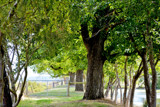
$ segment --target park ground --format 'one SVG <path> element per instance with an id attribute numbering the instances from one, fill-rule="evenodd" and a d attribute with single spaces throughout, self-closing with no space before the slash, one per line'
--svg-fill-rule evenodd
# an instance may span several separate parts
<path id="1" fill-rule="evenodd" d="M 117 105 L 113 102 L 109 100 L 104 99 L 102 100 L 82 100 L 84 92 L 76 92 L 73 86 L 72 88 L 71 86 L 70 91 L 70 97 L 67 97 L 67 89 L 64 87 L 60 87 L 58 88 L 54 88 L 48 91 L 43 92 L 35 93 L 28 95 L 28 97 L 23 97 L 18 107 L 121 107 L 121 105 Z"/>

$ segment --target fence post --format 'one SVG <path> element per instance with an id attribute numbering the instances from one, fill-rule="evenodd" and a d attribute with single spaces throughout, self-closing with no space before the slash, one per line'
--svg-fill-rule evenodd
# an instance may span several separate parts
<path id="1" fill-rule="evenodd" d="M 70 84 L 70 79 L 68 82 L 67 93 L 68 98 L 70 96 L 69 92 Z"/>

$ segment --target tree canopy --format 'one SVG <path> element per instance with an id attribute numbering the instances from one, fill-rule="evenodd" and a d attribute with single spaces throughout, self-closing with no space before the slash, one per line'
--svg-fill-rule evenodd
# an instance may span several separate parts
<path id="1" fill-rule="evenodd" d="M 123 104 L 128 104 L 127 99 L 131 99 L 130 106 L 133 106 L 132 97 L 127 96 L 127 88 L 130 93 L 134 93 L 135 85 L 141 74 L 144 75 L 144 80 L 148 106 L 156 106 L 156 98 L 157 72 L 158 70 L 157 65 L 160 58 L 160 13 L 160 0 L 79 0 L 4 0 L 0 0 L 0 48 L 1 52 L 0 56 L 1 66 L 0 65 L 1 74 L 6 74 L 9 78 L 9 83 L 11 83 L 10 89 L 15 98 L 12 98 L 13 106 L 17 106 L 23 93 L 28 71 L 27 67 L 31 65 L 36 72 L 47 72 L 54 77 L 65 75 L 67 75 L 71 72 L 75 72 L 78 70 L 86 70 L 85 74 L 87 75 L 86 91 L 84 95 L 84 99 L 96 99 L 104 97 L 103 84 L 104 77 L 108 82 L 108 90 L 112 88 L 111 84 L 120 89 L 120 81 L 124 81 L 124 87 L 125 89 L 123 99 Z M 21 89 L 21 94 L 17 97 L 16 90 L 16 86 L 15 84 L 22 80 L 19 78 L 23 78 L 24 85 Z M 25 72 L 25 77 L 21 76 L 24 70 Z M 150 74 L 152 79 L 151 84 L 149 80 Z M 130 86 L 126 86 L 130 80 Z M 133 96 L 135 94 L 128 94 L 128 95 Z M 0 90 L 4 90 L 2 86 Z M 0 103 L 3 102 L 0 98 Z"/>

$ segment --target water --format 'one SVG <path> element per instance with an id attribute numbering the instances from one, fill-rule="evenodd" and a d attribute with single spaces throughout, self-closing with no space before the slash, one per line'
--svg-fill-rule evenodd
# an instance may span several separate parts
<path id="1" fill-rule="evenodd" d="M 134 105 L 137 106 L 143 106 L 143 105 L 146 100 L 146 94 L 145 89 L 136 89 L 135 92 L 134 101 Z M 158 90 L 157 95 L 157 106 L 160 106 L 160 99 L 159 101 L 160 97 L 160 93 Z"/>
<path id="2" fill-rule="evenodd" d="M 146 100 L 146 96 L 145 89 L 137 89 L 135 90 L 134 99 L 134 103 L 133 101 L 134 106 L 143 107 L 143 105 Z M 157 93 L 157 106 L 160 107 L 160 89 Z M 118 96 L 117 96 L 119 100 L 120 98 L 120 90 L 118 90 Z M 122 88 L 122 96 L 123 94 L 124 88 L 123 90 Z"/>

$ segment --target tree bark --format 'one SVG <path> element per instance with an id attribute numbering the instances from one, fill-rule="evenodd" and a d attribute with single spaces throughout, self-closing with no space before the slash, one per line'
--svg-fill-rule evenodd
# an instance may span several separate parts
<path id="1" fill-rule="evenodd" d="M 2 34 L 0 30 L 0 106 L 3 106 L 3 102 L 4 90 L 4 83 L 3 76 L 4 64 L 3 60 L 4 52 L 2 46 Z"/>
<path id="2" fill-rule="evenodd" d="M 152 90 L 151 103 L 152 107 L 156 107 L 156 89 L 157 79 L 157 75 L 154 62 L 153 49 L 152 39 L 150 37 L 149 44 L 150 49 L 149 52 L 149 60 L 152 72 Z"/>
<path id="3" fill-rule="evenodd" d="M 118 81 L 117 78 L 115 84 L 113 91 L 112 90 L 112 95 L 111 100 L 113 100 L 114 92 L 116 96 L 116 89 Z"/>
<path id="4" fill-rule="evenodd" d="M 124 91 L 123 98 L 123 102 L 125 106 L 127 95 L 127 87 L 128 83 L 127 78 L 127 64 L 128 56 L 126 56 L 124 69 L 125 73 L 124 83 L 125 83 Z"/>
<path id="5" fill-rule="evenodd" d="M 109 80 L 107 88 L 105 92 L 105 97 L 108 97 L 109 91 L 110 90 L 113 79 L 109 77 Z"/>
<path id="6" fill-rule="evenodd" d="M 28 64 L 28 57 L 26 56 L 27 57 L 26 60 L 26 64 L 24 68 L 25 73 L 23 83 L 22 81 L 22 85 L 20 89 L 20 94 L 18 96 L 17 100 L 15 104 L 13 104 L 13 107 L 15 107 L 19 104 L 22 97 L 24 93 L 25 86 L 27 78 L 28 72 L 27 68 Z"/>
<path id="7" fill-rule="evenodd" d="M 4 67 L 4 72 L 3 77 L 5 86 L 4 87 L 4 107 L 12 107 L 12 101 L 10 93 L 9 84 L 8 78 L 6 72 L 5 68 Z"/>
<path id="8" fill-rule="evenodd" d="M 118 91 L 119 83 L 120 83 L 118 74 L 117 67 L 117 63 L 115 61 L 115 69 L 117 81 L 117 83 L 115 87 L 116 87 L 115 90 L 115 103 L 117 103 L 117 99 Z"/>
<path id="9" fill-rule="evenodd" d="M 117 99 L 118 91 L 118 83 L 116 87 L 115 85 L 115 97 L 114 102 L 117 103 Z"/>
<path id="10" fill-rule="evenodd" d="M 94 38 L 94 40 L 92 40 L 89 46 L 88 53 L 88 63 L 87 78 L 86 91 L 84 97 L 84 99 L 86 99 L 90 100 L 104 98 L 103 87 L 104 89 L 103 84 L 103 68 L 104 60 L 102 55 L 104 43 L 100 38 Z"/>
<path id="11" fill-rule="evenodd" d="M 119 83 L 120 95 L 120 102 L 121 104 L 123 100 L 122 99 L 122 89 L 120 83 L 119 81 Z"/>
<path id="12" fill-rule="evenodd" d="M 71 72 L 69 73 L 70 77 L 70 82 L 74 82 L 75 75 L 76 74 Z"/>
<path id="13" fill-rule="evenodd" d="M 111 88 L 111 92 L 110 97 L 111 101 L 113 98 L 114 90 Z"/>
<path id="14" fill-rule="evenodd" d="M 103 66 L 105 59 L 103 55 L 102 54 L 104 51 L 104 41 L 100 36 L 100 34 L 95 36 L 89 37 L 89 34 L 87 22 L 83 22 L 81 25 L 81 32 L 83 40 L 84 43 L 88 52 L 87 56 L 88 60 L 87 78 L 86 89 L 86 91 L 84 95 L 83 99 L 92 100 L 97 99 L 104 98 L 104 94 L 103 89 L 104 89 L 103 84 L 103 75 L 104 77 L 103 70 Z M 98 26 L 95 26 L 94 25 L 92 34 L 94 34 L 94 32 L 98 31 L 98 28 L 95 28 Z"/>
<path id="15" fill-rule="evenodd" d="M 145 52 L 144 54 L 142 54 L 141 58 L 142 58 L 144 73 L 144 78 L 146 93 L 146 95 L 148 107 L 151 107 L 151 93 L 150 89 L 149 76 L 148 71 L 147 58 L 147 57 Z"/>
<path id="16" fill-rule="evenodd" d="M 76 82 L 83 82 L 83 70 L 77 70 L 76 75 Z M 83 84 L 76 84 L 75 89 L 75 91 L 83 91 Z"/>
<path id="17" fill-rule="evenodd" d="M 131 74 L 132 70 L 132 64 L 130 68 L 129 77 L 130 78 L 129 81 L 130 79 L 129 89 L 126 101 L 126 107 L 128 107 L 130 102 L 129 102 L 131 95 L 132 83 L 132 72 Z"/>
<path id="18" fill-rule="evenodd" d="M 111 30 L 123 22 L 117 23 L 115 23 L 111 25 L 112 20 L 100 20 L 100 18 L 105 17 L 106 19 L 107 14 L 114 12 L 112 11 L 114 10 L 110 9 L 109 5 L 105 7 L 107 8 L 101 9 L 97 9 L 97 11 L 95 13 L 95 19 L 92 24 L 93 28 L 92 29 L 92 36 L 89 35 L 88 24 L 88 23 L 90 19 L 89 17 L 85 18 L 87 17 L 81 19 L 81 35 L 83 39 L 84 44 L 88 52 L 87 59 L 88 57 L 88 63 L 87 76 L 86 91 L 83 98 L 86 99 L 90 100 L 104 98 L 103 85 L 103 75 L 104 77 L 103 70 L 103 65 L 106 59 L 107 58 L 103 55 L 104 51 L 104 43 L 107 39 L 107 35 L 110 33 L 105 29 L 111 29 Z"/>
<path id="19" fill-rule="evenodd" d="M 142 67 L 140 71 L 139 69 L 133 77 L 132 84 L 131 94 L 130 101 L 130 107 L 133 107 L 133 104 L 134 94 L 136 86 L 136 82 L 140 76 L 143 70 L 143 69 Z"/>

